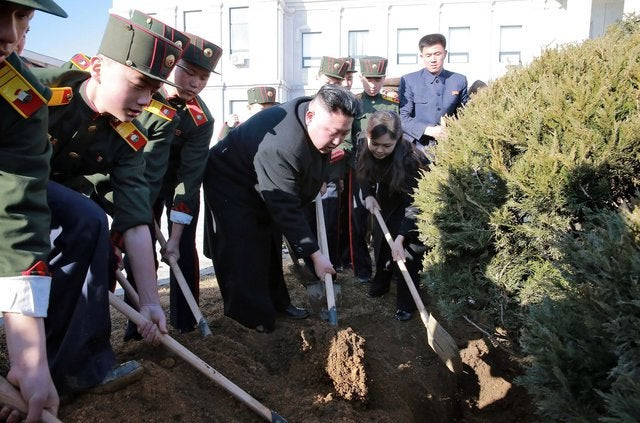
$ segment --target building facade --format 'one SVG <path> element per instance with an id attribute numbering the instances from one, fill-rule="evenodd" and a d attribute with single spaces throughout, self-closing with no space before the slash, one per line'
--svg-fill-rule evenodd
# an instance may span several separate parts
<path id="1" fill-rule="evenodd" d="M 197 34 L 219 45 L 225 51 L 217 69 L 220 75 L 213 74 L 202 96 L 214 114 L 217 134 L 226 116 L 237 112 L 242 122 L 246 117 L 246 90 L 256 84 L 276 87 L 278 100 L 282 102 L 295 97 L 314 93 L 319 87 L 316 76 L 321 55 L 334 57 L 376 55 L 389 58 L 388 77 L 398 77 L 421 68 L 418 52 L 418 40 L 425 34 L 437 32 L 444 34 L 448 39 L 446 68 L 466 75 L 470 83 L 477 79 L 488 82 L 502 76 L 510 66 L 526 65 L 545 49 L 602 35 L 608 25 L 620 19 L 625 13 L 640 12 L 640 0 L 357 0 L 181 0 L 137 0 L 135 7 L 162 20 L 180 30 Z M 132 10 L 130 1 L 113 0 L 112 12 L 128 17 Z M 357 75 L 353 90 L 358 92 L 361 88 Z"/>

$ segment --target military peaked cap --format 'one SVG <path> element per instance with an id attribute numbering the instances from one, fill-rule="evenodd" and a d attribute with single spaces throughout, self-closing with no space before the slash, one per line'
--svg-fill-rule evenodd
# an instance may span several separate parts
<path id="1" fill-rule="evenodd" d="M 367 77 L 384 77 L 386 74 L 386 70 L 388 61 L 386 58 L 375 56 L 364 57 L 359 59 L 360 65 L 360 72 L 362 76 Z"/>
<path id="2" fill-rule="evenodd" d="M 344 79 L 346 74 L 349 67 L 349 63 L 344 59 L 331 57 L 327 56 L 323 56 L 321 59 L 319 74 L 323 74 L 340 80 Z"/>
<path id="3" fill-rule="evenodd" d="M 134 10 L 130 20 L 134 23 L 166 38 L 173 42 L 184 51 L 190 42 L 189 36 L 185 33 L 179 31 L 167 25 L 161 21 L 149 15 L 144 14 L 138 10 Z"/>
<path id="4" fill-rule="evenodd" d="M 188 34 L 192 42 L 186 48 L 182 59 L 188 62 L 196 65 L 215 73 L 215 68 L 222 55 L 223 51 L 220 47 L 202 38 L 192 34 Z"/>
<path id="5" fill-rule="evenodd" d="M 274 88 L 266 86 L 259 86 L 251 88 L 247 91 L 248 105 L 251 105 L 256 103 L 260 104 L 277 103 L 276 98 L 276 91 Z"/>

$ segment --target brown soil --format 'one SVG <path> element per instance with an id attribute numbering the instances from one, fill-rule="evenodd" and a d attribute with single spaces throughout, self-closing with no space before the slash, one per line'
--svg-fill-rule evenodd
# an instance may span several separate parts
<path id="1" fill-rule="evenodd" d="M 264 334 L 245 328 L 222 314 L 222 301 L 214 276 L 201 281 L 201 308 L 214 334 L 205 340 L 198 331 L 187 334 L 170 333 L 175 339 L 262 404 L 292 422 L 452 422 L 536 421 L 530 397 L 512 381 L 521 372 L 518 362 L 501 348 L 496 348 L 484 340 L 479 332 L 465 322 L 441 322 L 458 343 L 464 366 L 463 372 L 457 376 L 451 373 L 428 345 L 426 329 L 418 316 L 405 323 L 394 320 L 395 289 L 384 297 L 373 299 L 366 296 L 366 287 L 344 273 L 341 277 L 341 295 L 338 305 L 338 327 L 334 328 L 316 316 L 300 321 L 280 319 L 273 334 Z M 107 394 L 84 394 L 66 401 L 61 406 L 58 417 L 64 422 L 259 422 L 264 420 L 250 408 L 171 352 L 136 341 L 122 343 L 124 319 L 113 309 L 113 345 L 120 361 L 135 359 L 143 364 L 145 372 L 141 380 L 115 393 Z M 287 280 L 295 305 L 308 304 L 306 290 L 288 273 Z M 6 374 L 7 366 L 6 355 L 0 355 L 0 369 Z M 168 286 L 160 289 L 163 301 L 168 303 Z M 427 307 L 432 311 L 427 296 L 423 293 Z"/>

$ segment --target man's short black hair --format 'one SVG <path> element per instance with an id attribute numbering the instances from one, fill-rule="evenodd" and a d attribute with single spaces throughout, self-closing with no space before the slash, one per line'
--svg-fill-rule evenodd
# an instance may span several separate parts
<path id="1" fill-rule="evenodd" d="M 442 45 L 443 49 L 446 49 L 446 39 L 444 35 L 437 33 L 429 34 L 422 37 L 419 42 L 419 51 L 422 52 L 423 47 L 430 47 L 436 45 Z"/>
<path id="2" fill-rule="evenodd" d="M 339 85 L 331 84 L 326 84 L 321 87 L 314 97 L 314 101 L 319 100 L 329 112 L 334 113 L 339 111 L 346 116 L 353 117 L 360 116 L 362 108 L 361 101 L 352 93 Z"/>

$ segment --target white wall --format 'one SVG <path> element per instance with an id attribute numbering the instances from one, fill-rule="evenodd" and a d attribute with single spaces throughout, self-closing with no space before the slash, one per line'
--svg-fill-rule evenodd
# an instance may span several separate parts
<path id="1" fill-rule="evenodd" d="M 607 26 L 626 13 L 640 10 L 640 0 L 342 0 L 180 0 L 139 0 L 134 3 L 128 0 L 113 0 L 113 11 L 128 17 L 132 4 L 144 12 L 155 12 L 158 18 L 180 30 L 184 30 L 183 11 L 202 10 L 200 18 L 196 19 L 191 14 L 189 30 L 221 46 L 225 52 L 217 69 L 222 75 L 213 74 L 202 96 L 216 118 L 216 137 L 232 100 L 246 100 L 246 90 L 255 85 L 268 85 L 276 87 L 280 101 L 315 92 L 319 86 L 316 80 L 317 68 L 303 68 L 301 33 L 310 31 L 322 33 L 323 55 L 342 57 L 348 54 L 348 34 L 350 30 L 369 30 L 367 54 L 383 56 L 389 58 L 388 77 L 397 77 L 421 68 L 421 64 L 397 64 L 397 28 L 418 28 L 418 36 L 412 47 L 417 55 L 419 36 L 438 31 L 448 37 L 449 27 L 469 27 L 469 63 L 445 63 L 446 68 L 466 75 L 470 83 L 477 79 L 491 81 L 504 74 L 508 67 L 499 61 L 501 26 L 523 26 L 519 45 L 521 61 L 525 66 L 544 49 L 601 35 Z M 247 65 L 234 65 L 229 54 L 229 7 L 249 7 L 249 59 Z M 356 75 L 353 91 L 358 91 L 362 88 Z"/>

